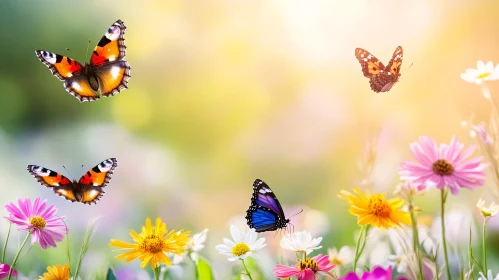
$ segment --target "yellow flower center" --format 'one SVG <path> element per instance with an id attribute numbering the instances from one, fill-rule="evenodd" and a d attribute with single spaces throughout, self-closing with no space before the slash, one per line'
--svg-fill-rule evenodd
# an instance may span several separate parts
<path id="1" fill-rule="evenodd" d="M 490 73 L 486 72 L 487 73 L 483 73 L 477 76 L 477 78 L 482 79 L 483 79 L 490 75 Z"/>
<path id="2" fill-rule="evenodd" d="M 161 252 L 164 246 L 164 241 L 159 237 L 155 235 L 150 235 L 143 239 L 143 241 L 139 244 L 139 248 L 144 251 L 152 253 L 156 253 Z"/>
<path id="3" fill-rule="evenodd" d="M 330 257 L 329 259 L 330 263 L 335 265 L 342 266 L 343 264 L 343 262 L 339 259 L 336 257 Z"/>
<path id="4" fill-rule="evenodd" d="M 250 249 L 248 245 L 244 243 L 239 243 L 234 246 L 233 246 L 232 250 L 232 254 L 236 256 L 240 256 L 245 254 L 250 251 Z"/>
<path id="5" fill-rule="evenodd" d="M 43 229 L 46 225 L 46 222 L 44 218 L 40 216 L 32 216 L 29 221 L 31 225 L 39 229 Z"/>
<path id="6" fill-rule="evenodd" d="M 392 209 L 389 203 L 385 200 L 383 195 L 379 194 L 376 194 L 371 197 L 368 203 L 368 209 L 370 213 L 380 217 L 384 217 L 386 218 L 390 216 Z"/>
<path id="7" fill-rule="evenodd" d="M 315 274 L 318 270 L 318 266 L 317 262 L 313 259 L 305 258 L 305 260 L 300 260 L 298 264 L 297 263 L 297 268 L 301 271 L 305 270 L 306 269 L 311 269 L 314 273 Z"/>
<path id="8" fill-rule="evenodd" d="M 434 172 L 438 175 L 444 176 L 453 174 L 454 170 L 454 168 L 447 160 L 443 159 L 439 159 L 433 163 L 432 168 L 433 172 Z"/>

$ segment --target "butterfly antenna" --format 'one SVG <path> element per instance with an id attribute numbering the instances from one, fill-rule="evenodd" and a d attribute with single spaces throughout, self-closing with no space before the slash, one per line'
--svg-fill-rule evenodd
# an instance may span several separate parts
<path id="1" fill-rule="evenodd" d="M 414 63 L 410 63 L 412 64 L 406 68 L 405 68 L 402 70 L 400 71 L 404 71 L 412 67 Z"/>
<path id="2" fill-rule="evenodd" d="M 89 39 L 88 41 L 86 53 L 86 56 L 85 61 L 87 61 L 88 57 L 88 52 L 89 46 L 91 41 Z"/>
<path id="3" fill-rule="evenodd" d="M 295 214 L 290 217 L 289 218 L 293 217 L 303 212 L 303 208 L 302 210 Z"/>
<path id="4" fill-rule="evenodd" d="M 74 179 L 74 178 L 71 173 L 67 170 L 67 169 L 63 164 L 63 167 L 66 171 L 68 175 L 69 173 L 69 175 L 73 181 Z"/>

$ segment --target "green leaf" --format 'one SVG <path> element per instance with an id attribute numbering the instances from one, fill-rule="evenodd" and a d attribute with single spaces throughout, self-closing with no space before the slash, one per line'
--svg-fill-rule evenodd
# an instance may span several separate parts
<path id="1" fill-rule="evenodd" d="M 211 267 L 204 258 L 200 257 L 198 259 L 197 268 L 198 280 L 213 280 L 214 278 L 212 273 L 212 269 Z"/>
<path id="2" fill-rule="evenodd" d="M 107 274 L 106 276 L 106 280 L 117 280 L 117 279 L 114 273 L 111 268 L 108 268 Z"/>

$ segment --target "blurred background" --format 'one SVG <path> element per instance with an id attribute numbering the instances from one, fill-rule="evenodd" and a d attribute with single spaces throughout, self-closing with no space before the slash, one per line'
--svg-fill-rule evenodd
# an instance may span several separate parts
<path id="1" fill-rule="evenodd" d="M 83 232 L 93 218 L 100 217 L 85 263 L 86 278 L 109 267 L 139 271 L 139 261 L 126 264 L 113 258 L 117 254 L 107 245 L 111 239 L 130 241 L 129 228 L 139 231 L 146 218 L 161 217 L 170 229 L 188 229 L 197 232 L 209 227 L 207 246 L 201 254 L 212 262 L 220 279 L 227 279 L 232 272 L 226 258 L 213 249 L 229 234 L 230 223 L 245 227 L 244 213 L 250 204 L 253 180 L 260 178 L 270 185 L 283 205 L 288 217 L 305 209 L 292 219 L 296 231 L 307 230 L 324 238 L 320 252 L 325 253 L 327 248 L 354 244 L 356 218 L 348 214 L 347 204 L 336 196 L 341 189 L 351 190 L 357 185 L 390 195 L 399 182 L 398 167 L 403 160 L 412 160 L 408 145 L 425 134 L 447 144 L 454 134 L 466 145 L 476 143 L 461 123 L 474 115 L 474 122 L 488 121 L 491 105 L 482 95 L 480 87 L 462 80 L 459 75 L 467 68 L 475 68 L 478 60 L 499 62 L 499 1 L 430 1 L 231 0 L 107 1 L 53 1 L 1 0 L 0 7 L 0 201 L 2 205 L 22 197 L 42 197 L 59 208 L 59 215 L 66 215 L 73 254 L 78 252 Z M 82 63 L 86 62 L 88 39 L 90 52 L 109 26 L 119 18 L 126 24 L 127 60 L 132 67 L 129 88 L 116 96 L 82 104 L 64 90 L 62 84 L 36 57 L 35 50 L 40 49 L 72 57 Z M 90 168 L 108 157 L 118 158 L 118 166 L 102 200 L 91 206 L 67 201 L 38 184 L 26 170 L 28 164 L 42 165 L 76 180 Z M 386 65 L 399 44 L 404 49 L 401 79 L 388 93 L 373 93 L 354 55 L 354 49 L 360 47 L 369 51 Z M 25 274 L 40 275 L 46 266 L 66 262 L 64 246 L 44 251 L 36 244 L 17 267 Z M 480 196 L 495 201 L 493 180 L 489 178 L 488 185 L 475 191 L 463 190 L 460 195 L 449 199 L 448 210 L 479 219 L 475 204 Z M 433 191 L 417 200 L 424 214 L 437 216 L 439 192 Z M 267 232 L 266 262 L 269 268 L 276 261 L 280 236 Z M 17 232 L 13 231 L 7 257 L 11 259 L 16 251 Z M 0 240 L 2 244 L 9 225 L 4 219 L 0 224 Z M 493 96 L 499 93 L 499 81 L 486 84 Z M 376 152 L 375 162 L 365 152 L 369 146 Z M 492 258 L 488 268 L 499 270 Z M 374 166 L 370 175 L 364 167 L 370 164 Z M 499 238 L 493 228 L 490 238 Z M 489 254 L 497 254 L 498 245 Z M 8 215 L 2 206 L 1 216 Z"/>

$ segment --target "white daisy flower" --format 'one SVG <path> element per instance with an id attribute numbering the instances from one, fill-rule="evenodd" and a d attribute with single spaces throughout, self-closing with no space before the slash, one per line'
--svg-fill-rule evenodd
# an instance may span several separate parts
<path id="1" fill-rule="evenodd" d="M 399 273 L 404 274 L 407 270 L 409 266 L 408 258 L 402 247 L 398 246 L 396 249 L 396 254 L 394 255 L 389 255 L 388 258 L 388 262 L 392 265 L 396 266 L 398 274 Z"/>
<path id="2" fill-rule="evenodd" d="M 498 274 L 494 277 L 491 270 L 488 270 L 487 277 L 481 272 L 479 272 L 480 276 L 478 279 L 479 280 L 499 280 L 499 274 Z"/>
<path id="3" fill-rule="evenodd" d="M 465 72 L 460 75 L 462 79 L 468 82 L 473 82 L 477 84 L 481 84 L 485 80 L 495 80 L 499 79 L 499 64 L 495 67 L 492 61 L 487 62 L 486 64 L 482 61 L 477 61 L 477 69 L 467 68 Z"/>
<path id="4" fill-rule="evenodd" d="M 322 246 L 318 246 L 322 240 L 322 237 L 312 238 L 311 232 L 303 231 L 301 232 L 297 232 L 292 234 L 288 234 L 284 236 L 281 240 L 280 244 L 282 248 L 296 252 L 306 252 L 307 255 L 316 249 L 322 248 Z"/>
<path id="5" fill-rule="evenodd" d="M 251 229 L 243 235 L 236 226 L 231 225 L 230 230 L 233 240 L 223 238 L 224 244 L 220 244 L 215 247 L 219 252 L 227 257 L 229 261 L 243 260 L 249 256 L 255 257 L 254 251 L 259 250 L 266 246 L 265 242 L 265 238 L 261 238 L 257 239 L 258 236 L 255 229 Z"/>
<path id="6" fill-rule="evenodd" d="M 492 202 L 491 203 L 488 207 L 486 206 L 485 205 L 485 201 L 480 198 L 476 206 L 477 206 L 481 213 L 483 217 L 495 216 L 499 211 L 499 206 Z"/>
<path id="7" fill-rule="evenodd" d="M 328 251 L 329 261 L 337 267 L 343 267 L 353 262 L 354 256 L 354 252 L 352 248 L 348 246 L 342 246 L 339 251 L 335 248 L 329 248 Z"/>

